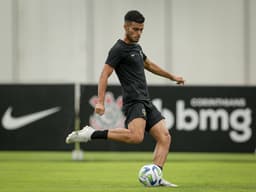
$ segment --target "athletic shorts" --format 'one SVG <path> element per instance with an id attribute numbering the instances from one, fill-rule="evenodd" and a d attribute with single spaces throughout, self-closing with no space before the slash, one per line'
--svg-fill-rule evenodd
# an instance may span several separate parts
<path id="1" fill-rule="evenodd" d="M 147 132 L 157 123 L 164 118 L 154 105 L 153 105 L 151 101 L 147 102 L 137 102 L 132 104 L 126 105 L 123 107 L 124 115 L 126 116 L 125 125 L 127 129 L 128 127 L 128 125 L 133 119 L 138 118 L 142 118 L 146 120 L 146 128 L 145 128 Z"/>

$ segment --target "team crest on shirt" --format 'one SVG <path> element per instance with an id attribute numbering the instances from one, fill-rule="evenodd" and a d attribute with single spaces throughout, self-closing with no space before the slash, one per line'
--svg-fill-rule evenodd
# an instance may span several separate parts
<path id="1" fill-rule="evenodd" d="M 101 116 L 95 113 L 92 115 L 90 117 L 89 121 L 91 126 L 95 128 L 96 129 L 108 129 L 120 127 L 124 127 L 124 124 L 125 118 L 122 112 L 122 107 L 123 103 L 122 96 L 120 96 L 115 100 L 113 93 L 109 92 L 106 92 L 105 99 L 105 111 L 104 115 Z M 94 108 L 97 102 L 98 98 L 97 96 L 93 96 L 89 101 L 90 105 Z"/>
<path id="2" fill-rule="evenodd" d="M 145 118 L 146 116 L 146 111 L 144 107 L 142 110 L 142 113 Z"/>

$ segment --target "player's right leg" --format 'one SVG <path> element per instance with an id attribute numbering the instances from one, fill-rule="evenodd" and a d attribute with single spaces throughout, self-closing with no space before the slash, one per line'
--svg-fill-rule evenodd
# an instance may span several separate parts
<path id="1" fill-rule="evenodd" d="M 66 143 L 83 142 L 87 142 L 93 139 L 107 139 L 115 141 L 117 141 L 125 143 L 134 143 L 134 144 L 142 142 L 144 138 L 145 126 L 146 126 L 145 113 L 145 109 L 144 105 L 140 103 L 136 103 L 129 107 L 129 110 L 127 107 L 126 120 L 126 126 L 129 128 L 117 128 L 105 130 L 96 130 L 89 126 L 84 127 L 82 130 L 78 131 L 74 131 L 70 134 L 68 135 L 66 139 Z"/>
<path id="2" fill-rule="evenodd" d="M 144 138 L 144 136 L 146 121 L 142 118 L 134 118 L 128 125 L 128 129 L 124 128 L 117 128 L 106 130 L 96 130 L 93 128 L 89 126 L 85 126 L 84 128 L 79 131 L 74 131 L 70 134 L 68 135 L 66 139 L 66 143 L 85 142 L 87 142 L 93 139 L 107 139 L 115 141 L 117 141 L 125 143 L 132 143 L 136 144 L 142 142 Z"/>
<path id="3" fill-rule="evenodd" d="M 110 129 L 108 131 L 107 139 L 120 142 L 137 144 L 142 142 L 144 138 L 144 136 L 146 121 L 142 118 L 134 118 L 128 125 L 128 129 L 124 128 L 120 128 Z"/>

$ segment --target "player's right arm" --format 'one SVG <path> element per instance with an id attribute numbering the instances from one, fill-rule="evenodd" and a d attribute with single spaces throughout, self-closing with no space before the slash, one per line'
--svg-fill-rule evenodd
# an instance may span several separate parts
<path id="1" fill-rule="evenodd" d="M 112 73 L 114 69 L 114 68 L 107 64 L 105 64 L 101 73 L 98 85 L 98 99 L 97 103 L 95 107 L 95 112 L 100 115 L 103 115 L 105 111 L 104 102 L 105 98 L 105 94 L 108 82 L 108 79 L 109 77 Z"/>

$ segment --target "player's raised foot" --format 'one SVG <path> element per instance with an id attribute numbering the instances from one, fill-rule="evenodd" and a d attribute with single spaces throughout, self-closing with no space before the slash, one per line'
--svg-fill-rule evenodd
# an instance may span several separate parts
<path id="1" fill-rule="evenodd" d="M 177 185 L 165 180 L 165 179 L 162 178 L 160 182 L 160 186 L 167 187 L 178 187 L 178 185 Z"/>
<path id="2" fill-rule="evenodd" d="M 68 144 L 78 142 L 87 142 L 91 140 L 91 136 L 95 130 L 94 128 L 93 130 L 93 128 L 89 126 L 85 126 L 84 128 L 78 131 L 74 131 L 67 136 L 66 139 L 66 143 Z"/>

